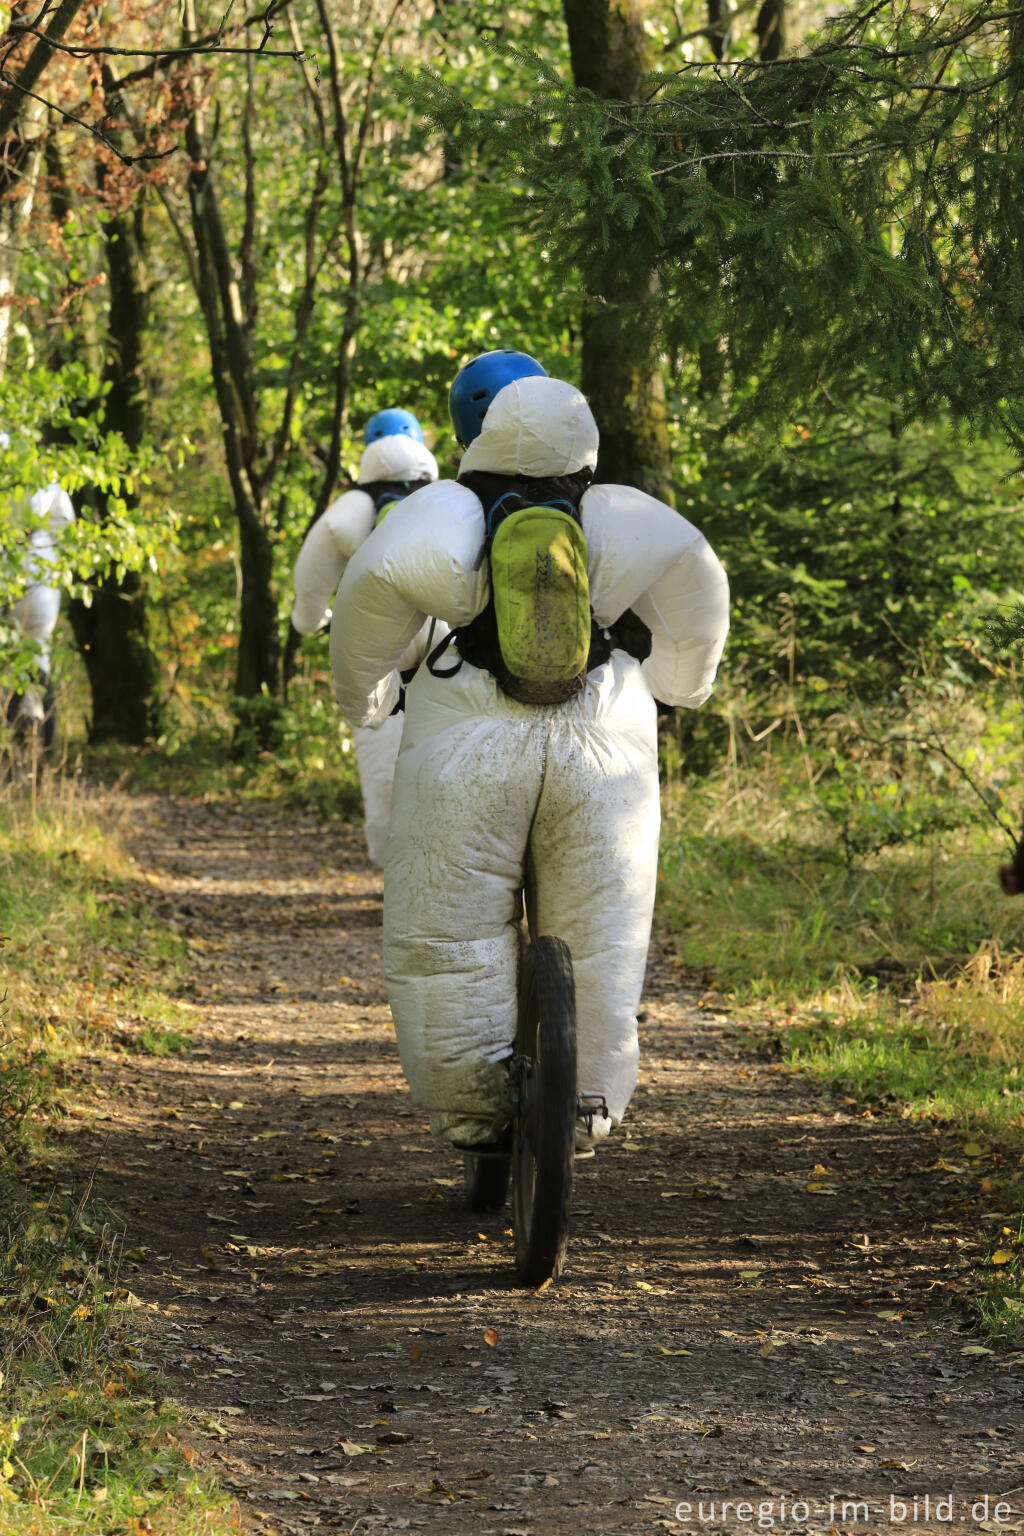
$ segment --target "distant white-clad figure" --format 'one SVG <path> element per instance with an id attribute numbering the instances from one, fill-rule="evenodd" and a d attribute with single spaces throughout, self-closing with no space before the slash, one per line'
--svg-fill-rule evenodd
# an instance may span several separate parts
<path id="1" fill-rule="evenodd" d="M 43 745 L 49 751 L 56 740 L 56 702 L 52 683 L 50 643 L 60 612 L 60 589 L 56 581 L 58 544 L 65 529 L 76 520 L 69 494 L 54 480 L 12 509 L 13 546 L 7 553 L 8 590 L 25 588 L 11 603 L 0 586 L 0 612 L 11 615 L 22 634 L 32 643 L 34 683 L 22 692 L 12 694 L 7 703 L 7 718 L 20 729 L 41 726 Z M 7 432 L 0 432 L 0 456 L 10 449 L 10 439 Z"/>
<path id="2" fill-rule="evenodd" d="M 394 505 L 415 490 L 439 479 L 437 461 L 425 446 L 417 418 L 406 410 L 388 409 L 376 413 L 366 425 L 356 487 L 340 495 L 314 524 L 303 542 L 294 570 L 295 599 L 291 617 L 293 626 L 301 634 L 313 634 L 329 624 L 335 594 L 350 559 Z M 393 777 L 402 736 L 403 717 L 399 712 L 377 729 L 356 728 L 353 732 L 364 804 L 365 832 L 370 861 L 382 866 L 390 821 Z M 433 637 L 439 641 L 447 632 L 447 626 L 427 624 L 412 638 L 402 657 L 402 670 L 411 672 L 422 660 Z"/>

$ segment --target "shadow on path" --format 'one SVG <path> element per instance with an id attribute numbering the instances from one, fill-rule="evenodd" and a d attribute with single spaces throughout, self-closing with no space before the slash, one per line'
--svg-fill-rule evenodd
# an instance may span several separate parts
<path id="1" fill-rule="evenodd" d="M 1014 1512 L 1024 1506 L 1019 1355 L 976 1354 L 946 1291 L 961 1265 L 950 1202 L 961 1186 L 937 1165 L 939 1144 L 925 1127 L 860 1117 L 738 1048 L 727 1015 L 699 1005 L 656 944 L 652 950 L 640 1086 L 626 1132 L 580 1167 L 568 1275 L 538 1295 L 512 1288 L 509 1213 L 476 1217 L 462 1207 L 460 1162 L 432 1141 L 401 1080 L 379 964 L 380 885 L 352 834 L 181 801 L 144 801 L 133 842 L 145 895 L 189 934 L 194 968 L 187 991 L 199 1019 L 188 1056 L 130 1062 L 102 1102 L 104 1117 L 78 1120 L 67 1144 L 78 1167 L 98 1165 L 98 1186 L 127 1223 L 131 1287 L 146 1304 L 153 1358 L 204 1427 L 210 1458 L 253 1530 L 348 1532 L 413 1528 L 473 1533 L 747 1530 L 971 1530 L 1002 1496 Z M 689 1524 L 676 1518 L 677 1502 L 693 1505 Z"/>

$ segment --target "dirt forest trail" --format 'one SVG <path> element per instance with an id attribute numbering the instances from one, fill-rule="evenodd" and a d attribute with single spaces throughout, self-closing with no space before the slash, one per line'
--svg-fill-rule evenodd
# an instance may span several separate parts
<path id="1" fill-rule="evenodd" d="M 403 1087 L 380 967 L 381 880 L 367 863 L 360 834 L 302 819 L 154 796 L 133 802 L 128 839 L 146 897 L 188 936 L 196 1030 L 187 1056 L 131 1057 L 84 1118 L 67 1122 L 67 1154 L 126 1224 L 125 1281 L 141 1300 L 146 1352 L 196 1418 L 203 1458 L 238 1500 L 244 1530 L 274 1532 L 597 1533 L 704 1530 L 852 1531 L 975 1529 L 1002 1498 L 1011 1512 L 985 1529 L 1024 1529 L 1020 1353 L 982 1352 L 947 1290 L 963 1261 L 953 1241 L 962 1181 L 936 1167 L 940 1144 L 925 1127 L 868 1118 L 739 1047 L 731 1018 L 682 987 L 665 940 L 652 946 L 642 1030 L 642 1077 L 626 1132 L 580 1165 L 567 1277 L 539 1294 L 512 1287 L 509 1212 L 481 1217 L 464 1209 L 460 1161 L 433 1142 Z"/>

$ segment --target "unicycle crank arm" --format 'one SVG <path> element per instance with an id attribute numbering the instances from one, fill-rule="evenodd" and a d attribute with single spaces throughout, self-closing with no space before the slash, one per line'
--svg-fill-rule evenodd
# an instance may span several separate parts
<path id="1" fill-rule="evenodd" d="M 577 1098 L 577 1118 L 585 1124 L 587 1135 L 592 1134 L 595 1118 L 610 1119 L 609 1110 L 604 1096 L 599 1094 L 579 1094 Z"/>

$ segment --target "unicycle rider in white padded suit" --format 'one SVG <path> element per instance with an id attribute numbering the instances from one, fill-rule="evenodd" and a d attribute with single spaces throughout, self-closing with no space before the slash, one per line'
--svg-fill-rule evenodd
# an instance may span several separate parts
<path id="1" fill-rule="evenodd" d="M 7 559 L 12 560 L 21 595 L 11 603 L 5 602 L 6 572 L 0 568 L 0 621 L 8 613 L 32 651 L 32 680 L 30 687 L 0 702 L 0 721 L 6 712 L 18 734 L 38 725 L 44 750 L 54 754 L 57 741 L 57 708 L 51 673 L 51 640 L 59 618 L 62 591 L 57 578 L 58 550 L 64 531 L 77 520 L 69 495 L 57 481 L 51 481 L 12 509 L 12 524 L 19 534 Z M 10 437 L 6 431 L 0 431 L 0 462 L 10 447 Z"/>
<path id="2" fill-rule="evenodd" d="M 438 467 L 433 454 L 426 448 L 418 419 L 408 410 L 389 408 L 376 412 L 366 423 L 356 485 L 339 496 L 309 529 L 296 561 L 293 578 L 295 597 L 291 617 L 294 628 L 302 635 L 314 634 L 330 622 L 332 602 L 349 559 L 396 503 L 420 486 L 437 481 Z M 402 735 L 403 718 L 398 713 L 374 731 L 354 726 L 353 734 L 364 806 L 364 824 L 369 858 L 374 865 L 383 865 L 391 807 L 393 778 Z M 402 669 L 411 670 L 423 659 L 428 640 L 445 632 L 425 623 L 401 659 Z"/>
<path id="3" fill-rule="evenodd" d="M 429 613 L 459 631 L 440 658 L 436 651 L 409 686 L 385 863 L 383 960 L 401 1060 L 415 1103 L 428 1112 L 432 1131 L 460 1147 L 498 1140 L 508 1120 L 507 1066 L 515 1031 L 519 947 L 517 903 L 529 847 L 535 884 L 532 918 L 535 933 L 560 935 L 572 952 L 577 998 L 578 1085 L 581 1096 L 608 1109 L 577 1124 L 577 1147 L 587 1151 L 621 1121 L 638 1079 L 637 1021 L 652 922 L 660 822 L 655 702 L 694 709 L 710 696 L 728 625 L 728 585 L 724 570 L 703 535 L 670 507 L 629 486 L 592 484 L 598 457 L 598 429 L 584 396 L 524 353 L 504 349 L 475 358 L 458 373 L 449 396 L 454 430 L 464 450 L 458 482 L 438 481 L 405 499 L 351 558 L 335 602 L 330 642 L 336 692 L 343 714 L 363 728 L 386 722 L 400 694 L 399 662 Z M 509 696 L 473 642 L 492 594 L 486 510 L 504 485 L 547 504 L 561 495 L 579 508 L 594 637 L 576 693 L 561 703 L 525 703 Z M 650 631 L 649 654 L 641 662 L 607 632 L 628 610 Z"/>

